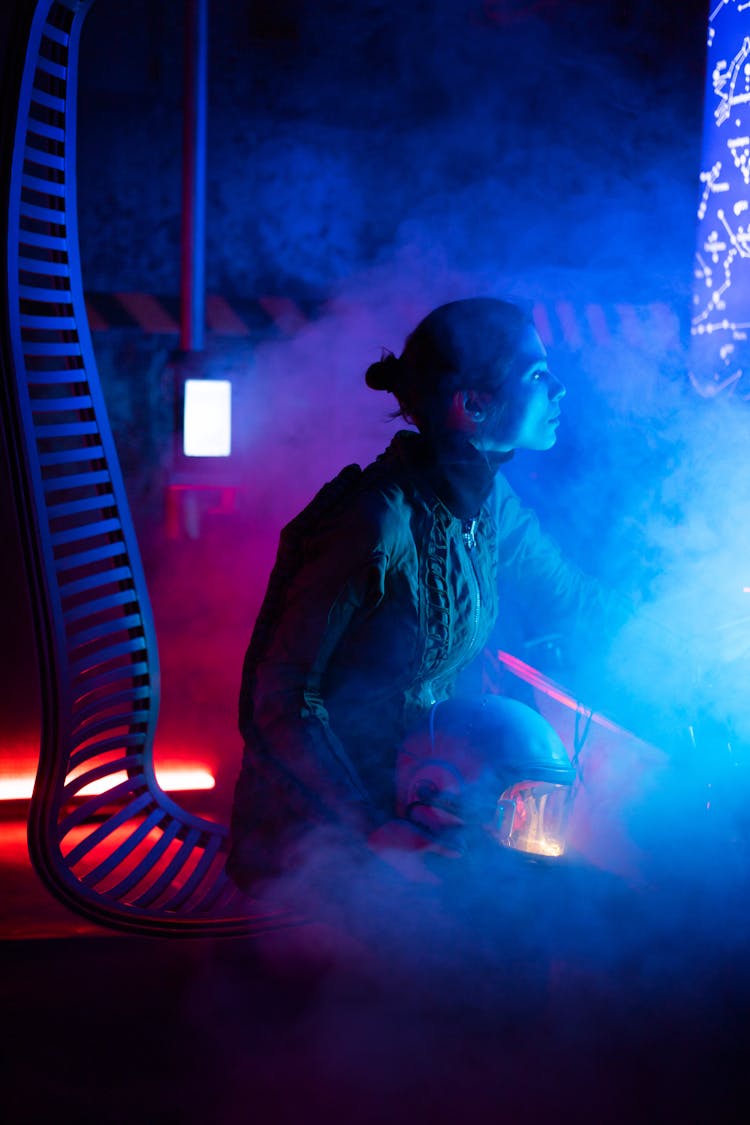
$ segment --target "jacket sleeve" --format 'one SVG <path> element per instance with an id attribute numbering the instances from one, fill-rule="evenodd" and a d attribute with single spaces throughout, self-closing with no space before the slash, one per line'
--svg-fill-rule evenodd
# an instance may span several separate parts
<path id="1" fill-rule="evenodd" d="M 254 668 L 251 707 L 240 718 L 244 737 L 273 758 L 303 791 L 324 819 L 351 821 L 365 830 L 375 822 L 367 792 L 344 746 L 331 728 L 322 689 L 327 664 L 347 631 L 381 604 L 393 543 L 388 529 L 388 508 L 378 493 L 364 492 L 346 510 L 302 537 L 300 563 L 283 592 L 264 652 Z"/>
<path id="2" fill-rule="evenodd" d="M 542 531 L 536 514 L 522 505 L 518 496 L 504 478 L 498 478 L 497 503 L 498 548 L 500 573 L 507 573 L 521 586 L 548 623 L 551 630 L 574 634 L 579 631 L 595 629 L 599 635 L 609 635 L 625 622 L 634 607 L 628 599 L 582 571 L 567 559 L 554 539 Z"/>

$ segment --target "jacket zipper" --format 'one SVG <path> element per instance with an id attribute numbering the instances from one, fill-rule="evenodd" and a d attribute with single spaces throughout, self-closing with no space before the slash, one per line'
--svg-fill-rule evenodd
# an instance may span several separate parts
<path id="1" fill-rule="evenodd" d="M 473 627 L 469 652 L 473 651 L 478 633 L 481 614 L 481 591 L 472 553 L 476 545 L 476 537 L 477 519 L 462 520 L 462 536 L 469 564 L 469 569 L 474 587 L 474 608 Z"/>
<path id="2" fill-rule="evenodd" d="M 462 521 L 461 537 L 469 566 L 468 571 L 474 589 L 472 630 L 468 650 L 469 654 L 473 651 L 479 630 L 482 603 L 480 586 L 473 558 L 472 552 L 476 546 L 476 532 L 478 520 L 476 519 Z M 425 690 L 429 693 L 430 705 L 434 705 L 435 699 L 433 687 L 435 680 L 425 684 Z M 448 672 L 452 672 L 452 667 L 440 669 L 439 678 L 444 677 Z"/>

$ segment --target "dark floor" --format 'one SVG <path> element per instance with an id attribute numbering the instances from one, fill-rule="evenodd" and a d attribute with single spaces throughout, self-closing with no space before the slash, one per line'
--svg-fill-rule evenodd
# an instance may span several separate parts
<path id="1" fill-rule="evenodd" d="M 712 880 L 636 888 L 575 864 L 559 871 L 513 869 L 505 880 L 502 907 L 496 895 L 475 894 L 462 924 L 437 924 L 414 898 L 414 914 L 402 901 L 394 913 L 368 905 L 382 919 L 369 942 L 320 923 L 255 939 L 146 939 L 111 934 L 74 918 L 47 896 L 25 858 L 21 820 L 1 822 L 2 927 L 3 1119 L 10 1122 L 152 1123 L 339 1122 L 701 1122 L 745 1122 L 748 1093 L 748 933 L 744 896 L 712 890 Z"/>

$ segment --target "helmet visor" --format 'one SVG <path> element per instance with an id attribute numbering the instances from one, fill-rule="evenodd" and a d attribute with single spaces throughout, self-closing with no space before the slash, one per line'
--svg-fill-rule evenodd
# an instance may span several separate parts
<path id="1" fill-rule="evenodd" d="M 552 857 L 561 856 L 565 850 L 565 837 L 571 798 L 571 785 L 543 781 L 525 780 L 511 785 L 504 790 L 497 803 L 493 835 L 504 846 L 523 852 Z"/>

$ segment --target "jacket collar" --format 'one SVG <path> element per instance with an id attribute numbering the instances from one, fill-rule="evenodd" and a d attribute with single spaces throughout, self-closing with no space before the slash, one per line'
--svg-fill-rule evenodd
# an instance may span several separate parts
<path id="1" fill-rule="evenodd" d="M 461 434 L 447 434 L 438 444 L 434 444 L 421 434 L 411 431 L 402 430 L 395 435 L 383 456 L 384 461 L 394 460 L 403 465 L 419 489 L 431 491 L 455 517 L 465 521 L 476 518 L 490 494 L 500 465 L 511 458 L 512 454 L 490 458 L 480 452 Z"/>

